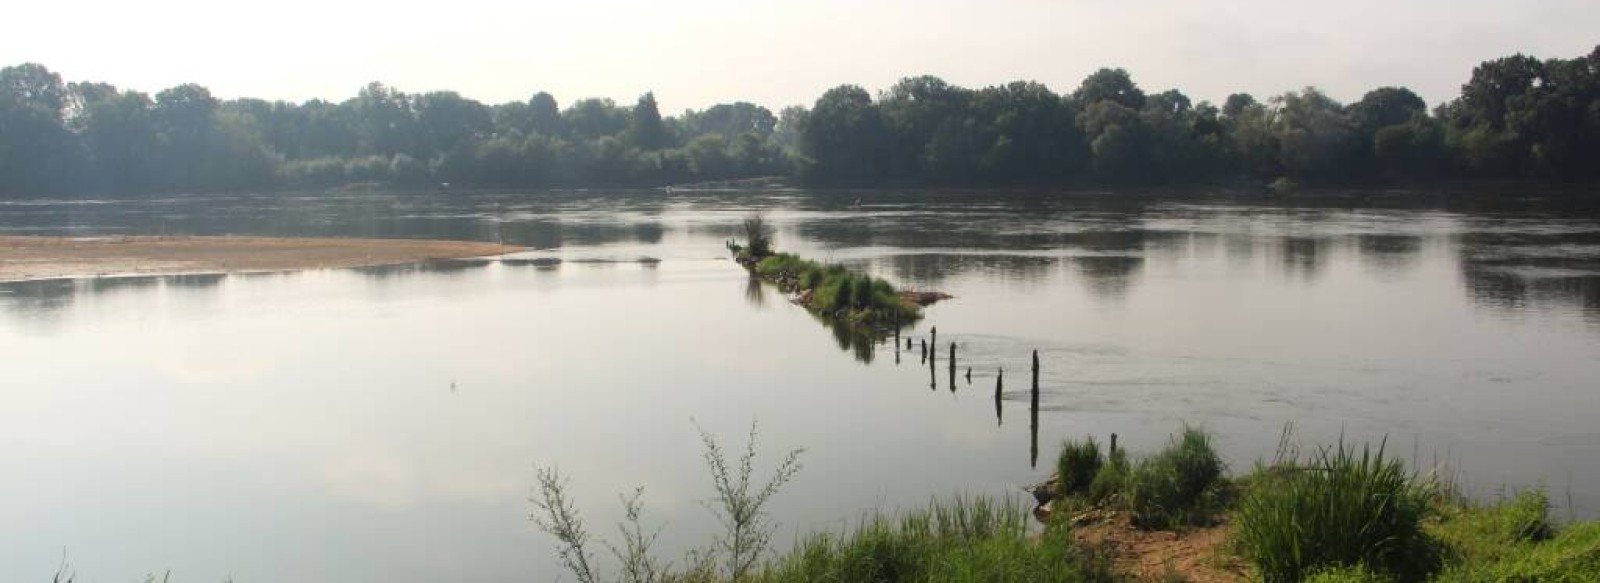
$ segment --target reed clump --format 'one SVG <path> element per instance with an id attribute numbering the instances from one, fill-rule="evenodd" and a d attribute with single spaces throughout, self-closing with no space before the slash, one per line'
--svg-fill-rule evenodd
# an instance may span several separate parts
<path id="1" fill-rule="evenodd" d="M 1407 473 L 1400 461 L 1386 456 L 1383 445 L 1357 447 L 1341 443 L 1316 449 L 1306 460 L 1290 459 L 1262 469 L 1236 510 L 1236 542 L 1242 554 L 1268 583 L 1301 581 L 1323 569 L 1357 568 L 1360 576 L 1380 576 L 1405 581 L 1422 581 L 1439 569 L 1443 555 L 1440 543 L 1424 529 L 1424 522 L 1434 511 L 1435 489 L 1429 481 Z"/>

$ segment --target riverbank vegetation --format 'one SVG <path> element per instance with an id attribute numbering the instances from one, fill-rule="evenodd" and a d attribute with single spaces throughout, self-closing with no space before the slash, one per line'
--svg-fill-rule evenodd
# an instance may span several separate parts
<path id="1" fill-rule="evenodd" d="M 1317 448 L 1302 459 L 1290 448 L 1241 476 L 1229 477 L 1206 432 L 1186 426 L 1156 453 L 1140 457 L 1113 446 L 1103 453 L 1094 440 L 1070 441 L 1062 450 L 1047 512 L 1033 511 L 1044 525 L 1033 526 L 1027 507 L 1012 498 L 958 497 L 930 502 L 926 507 L 893 514 L 871 512 L 850 529 L 802 534 L 788 552 L 771 556 L 764 535 L 743 546 L 726 544 L 733 538 L 771 532 L 763 506 L 798 470 L 797 451 L 784 458 L 763 488 L 752 481 L 753 445 L 735 466 L 727 463 L 714 439 L 703 435 L 716 493 L 708 508 L 744 510 L 725 515 L 728 532 L 706 550 L 693 552 L 677 571 L 646 555 L 654 539 L 641 528 L 638 497 L 623 497 L 628 523 L 621 526 L 624 544 L 601 543 L 614 552 L 615 578 L 585 549 L 593 544 L 565 492 L 566 482 L 550 471 L 541 472 L 538 522 L 559 541 L 558 549 L 580 581 L 806 582 L 981 581 L 1219 581 L 1403 583 L 1417 581 L 1456 583 L 1513 581 L 1588 582 L 1600 575 L 1600 522 L 1554 523 L 1543 491 L 1523 490 L 1486 505 L 1467 500 L 1433 475 L 1410 473 L 1381 446 L 1338 444 Z M 1161 570 L 1148 571 L 1151 556 L 1166 557 Z M 1191 554 L 1181 566 L 1171 559 L 1180 550 Z"/>
<path id="2" fill-rule="evenodd" d="M 1183 547 L 1182 537 L 1199 529 L 1225 532 L 1207 562 L 1234 566 L 1229 580 L 1363 582 L 1592 581 L 1600 577 L 1600 522 L 1580 522 L 1558 527 L 1548 516 L 1548 500 L 1542 490 L 1528 490 L 1505 496 L 1495 503 L 1483 504 L 1465 498 L 1438 475 L 1408 472 L 1401 461 L 1388 455 L 1383 445 L 1338 444 L 1315 448 L 1309 456 L 1299 457 L 1286 439 L 1278 458 L 1238 477 L 1227 477 L 1204 432 L 1187 426 L 1161 450 L 1130 465 L 1126 452 L 1114 449 L 1102 456 L 1094 439 L 1064 442 L 1043 512 L 1053 523 L 1064 521 L 1079 525 L 1114 522 L 1121 514 L 1133 530 L 1174 530 L 1177 536 L 1168 547 Z M 1159 553 L 1167 549 L 1154 544 L 1143 551 Z"/>
<path id="3" fill-rule="evenodd" d="M 651 92 L 629 105 L 591 97 L 560 106 L 554 96 L 538 91 L 525 101 L 488 105 L 447 90 L 412 94 L 374 81 L 344 101 L 271 102 L 252 98 L 221 100 L 196 83 L 149 93 L 93 82 L 66 82 L 43 65 L 28 63 L 0 70 L 0 197 L 328 188 L 354 184 L 393 187 L 537 188 L 595 186 L 656 186 L 779 175 L 813 186 L 950 186 L 1051 187 L 1184 184 L 1269 185 L 1287 193 L 1302 184 L 1370 184 L 1481 180 L 1590 182 L 1600 174 L 1600 55 L 1599 47 L 1588 55 L 1544 60 L 1520 54 L 1484 62 L 1473 70 L 1458 96 L 1433 108 L 1405 87 L 1377 87 L 1352 103 L 1341 103 L 1313 86 L 1261 99 L 1239 92 L 1221 103 L 1197 102 L 1177 89 L 1147 91 L 1122 69 L 1100 69 L 1064 94 L 1030 80 L 970 90 L 930 76 L 909 77 L 875 96 L 855 84 L 829 89 L 812 104 L 774 111 L 744 101 L 663 116 Z"/>

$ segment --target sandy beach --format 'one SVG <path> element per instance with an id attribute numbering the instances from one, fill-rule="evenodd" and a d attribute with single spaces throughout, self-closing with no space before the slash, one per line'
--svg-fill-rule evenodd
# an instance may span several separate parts
<path id="1" fill-rule="evenodd" d="M 0 236 L 0 282 L 94 276 L 281 271 L 397 264 L 431 260 L 492 256 L 523 250 L 519 247 L 479 242 L 391 239 L 160 236 L 60 237 Z"/>

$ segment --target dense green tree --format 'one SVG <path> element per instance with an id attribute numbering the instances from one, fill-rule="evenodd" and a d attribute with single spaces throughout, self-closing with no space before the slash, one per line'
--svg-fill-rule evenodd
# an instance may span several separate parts
<path id="1" fill-rule="evenodd" d="M 667 146 L 669 137 L 661 116 L 653 92 L 648 92 L 641 96 L 629 115 L 627 135 L 632 146 L 645 150 L 658 150 Z"/>
<path id="2" fill-rule="evenodd" d="M 868 92 L 859 86 L 845 85 L 828 90 L 820 97 L 807 115 L 800 141 L 801 161 L 801 178 L 806 182 L 825 185 L 832 184 L 867 185 L 884 182 L 889 142 L 884 123 Z"/>
<path id="3" fill-rule="evenodd" d="M 358 182 L 417 187 L 437 182 L 492 187 L 645 186 L 783 174 L 820 186 L 926 185 L 934 186 L 1267 183 L 1284 176 L 1315 185 L 1473 178 L 1575 181 L 1600 180 L 1600 51 L 1599 47 L 1584 56 L 1543 60 L 1517 54 L 1475 67 L 1459 96 L 1430 112 L 1420 97 L 1404 87 L 1379 87 L 1347 107 L 1311 88 L 1259 102 L 1248 94 L 1231 94 L 1220 108 L 1172 90 L 1146 94 L 1123 69 L 1101 69 L 1090 75 L 1067 97 L 1031 81 L 966 90 L 929 75 L 902 79 L 875 99 L 863 88 L 847 84 L 825 92 L 810 109 L 792 106 L 777 113 L 749 102 L 724 103 L 665 119 L 649 92 L 630 108 L 605 99 L 579 99 L 563 111 L 549 93 L 490 107 L 449 91 L 410 95 L 380 83 L 369 84 L 347 101 L 270 102 L 256 99 L 218 100 L 199 84 L 180 85 L 149 95 L 94 82 L 66 83 L 42 65 L 24 64 L 0 69 L 0 197 L 334 187 Z"/>
<path id="4" fill-rule="evenodd" d="M 1146 96 L 1132 80 L 1128 72 L 1123 69 L 1101 68 L 1085 79 L 1073 95 L 1074 100 L 1086 107 L 1102 101 L 1111 101 L 1130 109 L 1137 110 L 1143 108 Z"/>
<path id="5" fill-rule="evenodd" d="M 0 69 L 0 193 L 12 195 L 38 195 L 67 190 L 75 186 L 72 182 L 82 155 L 64 123 L 66 89 L 58 75 L 37 64 L 25 64 Z"/>

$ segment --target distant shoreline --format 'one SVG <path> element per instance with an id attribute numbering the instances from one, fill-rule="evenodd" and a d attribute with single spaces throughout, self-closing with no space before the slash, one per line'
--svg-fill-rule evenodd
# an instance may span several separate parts
<path id="1" fill-rule="evenodd" d="M 110 276 L 142 276 L 203 273 L 262 272 L 358 267 L 501 255 L 524 248 L 483 242 L 393 239 L 240 237 L 228 236 L 114 236 L 94 237 L 0 236 L 0 282 Z"/>

